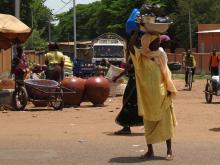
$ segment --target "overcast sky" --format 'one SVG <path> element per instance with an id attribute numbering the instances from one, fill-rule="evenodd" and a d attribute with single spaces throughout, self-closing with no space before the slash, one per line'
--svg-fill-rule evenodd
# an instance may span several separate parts
<path id="1" fill-rule="evenodd" d="M 72 8 L 73 4 L 72 2 L 74 1 L 70 0 L 46 0 L 45 5 L 49 7 L 51 9 L 53 9 L 53 13 L 55 14 L 67 11 L 71 8 Z M 76 0 L 76 4 L 85 4 L 90 3 L 98 0 Z M 70 3 L 65 6 L 65 3 L 62 2 L 68 2 L 71 1 L 71 3 Z"/>

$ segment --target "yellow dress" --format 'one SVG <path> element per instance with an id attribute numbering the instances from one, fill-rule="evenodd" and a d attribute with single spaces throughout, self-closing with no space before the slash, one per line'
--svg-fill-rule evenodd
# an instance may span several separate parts
<path id="1" fill-rule="evenodd" d="M 145 135 L 147 144 L 152 144 L 163 141 L 167 140 L 173 137 L 174 133 L 174 128 L 176 125 L 176 121 L 172 105 L 172 100 L 171 96 L 167 96 L 167 91 L 166 86 L 164 82 L 163 76 L 159 65 L 150 59 L 145 57 L 146 56 L 141 55 L 141 50 L 136 48 L 135 49 L 135 55 L 131 56 L 135 69 L 136 82 L 138 101 L 138 106 L 139 116 L 143 116 L 145 131 Z"/>

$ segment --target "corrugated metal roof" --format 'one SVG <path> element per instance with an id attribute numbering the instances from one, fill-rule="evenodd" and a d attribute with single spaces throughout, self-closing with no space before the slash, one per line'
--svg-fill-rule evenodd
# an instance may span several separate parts
<path id="1" fill-rule="evenodd" d="M 201 34 L 204 33 L 220 33 L 220 29 L 216 29 L 214 30 L 210 30 L 198 31 L 197 33 Z"/>
<path id="2" fill-rule="evenodd" d="M 74 42 L 57 42 L 58 45 L 74 45 Z M 81 42 L 77 41 L 77 44 L 91 44 L 93 42 L 91 41 L 83 41 Z"/>

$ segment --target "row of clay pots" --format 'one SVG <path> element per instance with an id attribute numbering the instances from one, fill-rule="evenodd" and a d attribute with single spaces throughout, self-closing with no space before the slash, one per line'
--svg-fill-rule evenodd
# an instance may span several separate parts
<path id="1" fill-rule="evenodd" d="M 61 86 L 65 88 L 63 89 L 64 93 L 64 105 L 67 106 L 80 106 L 80 104 L 84 101 L 88 101 L 92 102 L 95 106 L 100 106 L 104 104 L 109 95 L 110 87 L 109 81 L 102 76 L 98 76 L 100 77 L 91 77 L 87 79 L 84 79 L 76 77 L 68 77 L 64 79 L 61 83 Z M 46 102 L 37 101 L 39 102 L 33 102 L 34 105 L 39 107 L 40 106 L 47 106 Z M 68 90 L 74 91 L 74 93 L 72 93 Z M 65 92 L 69 92 L 70 93 L 65 93 Z"/>
<path id="2" fill-rule="evenodd" d="M 64 88 L 64 103 L 65 105 L 78 106 L 86 99 L 87 99 L 93 103 L 95 105 L 103 105 L 104 101 L 105 102 L 109 95 L 110 85 L 108 80 L 101 76 L 99 77 L 91 77 L 87 79 L 84 79 L 76 77 L 66 78 L 61 82 L 61 86 L 69 89 L 73 91 L 75 91 L 75 93 L 65 93 L 66 90 Z"/>
<path id="3" fill-rule="evenodd" d="M 110 85 L 108 80 L 101 76 L 99 77 L 91 77 L 87 79 L 84 79 L 76 77 L 68 77 L 64 79 L 61 83 L 61 86 L 65 88 L 63 88 L 64 94 L 64 105 L 67 106 L 80 106 L 81 102 L 86 101 L 90 101 L 96 106 L 98 106 L 103 105 L 107 98 L 108 98 L 110 89 Z M 47 103 L 37 101 L 39 102 L 34 102 L 32 103 L 36 106 L 45 106 L 48 104 Z M 71 94 L 70 90 L 75 92 Z"/>

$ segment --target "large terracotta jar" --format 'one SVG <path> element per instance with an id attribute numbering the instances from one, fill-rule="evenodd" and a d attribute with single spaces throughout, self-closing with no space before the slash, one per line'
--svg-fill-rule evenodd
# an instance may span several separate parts
<path id="1" fill-rule="evenodd" d="M 98 76 L 100 77 L 91 77 L 87 79 L 86 84 L 86 96 L 95 106 L 99 106 L 103 105 L 106 100 L 107 99 L 109 95 L 110 85 L 108 80 L 102 76 Z"/>
<path id="2" fill-rule="evenodd" d="M 69 90 L 63 89 L 64 92 L 64 105 L 75 106 L 80 106 L 80 104 L 83 100 L 84 93 L 85 87 L 85 85 L 86 81 L 84 79 L 76 77 L 67 77 L 61 82 L 61 86 L 69 89 L 75 92 L 73 93 L 65 93 L 66 92 L 70 92 Z"/>

